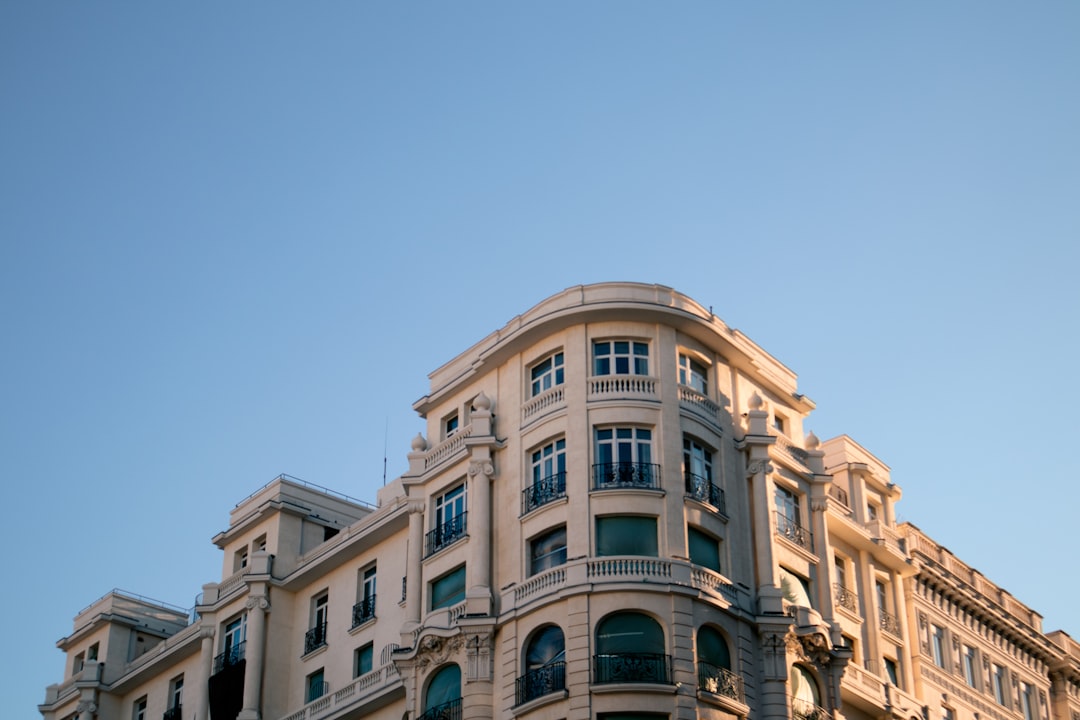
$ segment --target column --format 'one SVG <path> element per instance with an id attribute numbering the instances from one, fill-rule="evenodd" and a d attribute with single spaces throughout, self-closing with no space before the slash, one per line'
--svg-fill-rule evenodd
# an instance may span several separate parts
<path id="1" fill-rule="evenodd" d="M 412 647 L 415 640 L 414 631 L 420 626 L 422 598 L 422 563 L 424 536 L 424 514 L 426 507 L 426 501 L 422 499 L 413 499 L 408 501 L 409 527 L 406 572 L 406 595 L 405 622 L 401 630 L 401 647 Z"/>
<path id="2" fill-rule="evenodd" d="M 491 480 L 494 470 L 491 460 L 481 456 L 489 454 L 489 448 L 477 447 L 473 449 L 474 458 L 480 454 L 480 459 L 474 459 L 469 465 L 469 515 L 468 530 L 469 540 L 466 567 L 466 614 L 471 615 L 490 615 L 492 602 L 490 583 L 491 541 Z"/>
<path id="3" fill-rule="evenodd" d="M 267 589 L 263 583 L 250 585 L 251 594 L 246 603 L 248 611 L 245 650 L 245 658 L 246 662 L 243 698 L 243 708 L 238 716 L 238 720 L 260 720 L 262 673 L 265 653 L 266 633 L 266 612 L 271 608 L 266 594 Z"/>
<path id="4" fill-rule="evenodd" d="M 199 673 L 191 690 L 194 692 L 196 713 L 196 718 L 209 718 L 209 679 L 213 671 L 215 624 L 212 617 L 208 620 L 205 616 L 200 631 L 201 644 L 200 651 Z M 185 687 L 185 694 L 190 691 Z"/>

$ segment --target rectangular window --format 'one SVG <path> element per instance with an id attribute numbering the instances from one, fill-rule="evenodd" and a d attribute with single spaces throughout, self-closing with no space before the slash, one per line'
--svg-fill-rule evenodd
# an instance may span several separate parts
<path id="1" fill-rule="evenodd" d="M 328 600 L 328 593 L 324 592 L 311 600 L 310 628 L 305 635 L 304 654 L 309 653 L 327 644 Z"/>
<path id="2" fill-rule="evenodd" d="M 992 672 L 991 676 L 994 696 L 997 703 L 1006 707 L 1007 703 L 1006 687 L 1007 688 L 1006 676 L 1007 670 L 1003 665 L 994 664 L 992 668 Z"/>
<path id="3" fill-rule="evenodd" d="M 373 644 L 369 643 L 356 649 L 354 653 L 354 660 L 353 677 L 357 678 L 372 671 L 373 667 Z"/>
<path id="4" fill-rule="evenodd" d="M 238 572 L 241 570 L 246 568 L 248 564 L 248 549 L 246 546 L 235 552 L 234 559 L 234 572 Z"/>
<path id="5" fill-rule="evenodd" d="M 812 551 L 812 540 L 810 532 L 801 525 L 801 500 L 799 496 L 783 487 L 776 485 L 774 491 L 774 500 L 776 508 L 777 534 L 802 547 Z"/>
<path id="6" fill-rule="evenodd" d="M 98 661 L 99 643 L 94 643 L 88 648 L 87 655 L 87 661 Z"/>
<path id="7" fill-rule="evenodd" d="M 133 708 L 133 720 L 146 720 L 147 716 L 147 697 L 144 696 L 135 701 Z"/>
<path id="8" fill-rule="evenodd" d="M 80 652 L 74 657 L 72 669 L 72 675 L 75 675 L 79 673 L 84 669 L 85 663 L 85 653 Z"/>
<path id="9" fill-rule="evenodd" d="M 1034 693 L 1034 688 L 1030 683 L 1022 682 L 1020 697 L 1022 713 L 1025 720 L 1036 720 L 1034 706 L 1035 702 Z"/>
<path id="10" fill-rule="evenodd" d="M 175 710 L 181 708 L 183 699 L 183 693 L 184 679 L 183 675 L 179 675 L 170 682 L 169 708 Z"/>
<path id="11" fill-rule="evenodd" d="M 931 623 L 930 630 L 931 644 L 933 660 L 934 664 L 941 668 L 945 668 L 945 648 L 946 644 L 944 628 Z"/>
<path id="12" fill-rule="evenodd" d="M 964 645 L 962 649 L 962 656 L 964 677 L 967 684 L 973 688 L 977 688 L 977 661 L 976 650 L 973 646 Z"/>
<path id="13" fill-rule="evenodd" d="M 596 518 L 596 539 L 597 547 L 596 556 L 634 555 L 654 557 L 658 557 L 657 521 L 655 517 L 637 516 L 607 516 Z"/>
<path id="14" fill-rule="evenodd" d="M 952 708 L 948 707 L 943 707 L 943 711 L 942 720 L 956 720 L 955 712 Z"/>
<path id="15" fill-rule="evenodd" d="M 463 483 L 436 498 L 435 511 L 433 518 L 434 526 L 428 534 L 427 543 L 427 555 L 432 554 L 464 537 L 466 532 L 466 487 Z"/>
<path id="16" fill-rule="evenodd" d="M 690 561 L 695 564 L 712 570 L 717 573 L 721 572 L 719 548 L 719 540 L 694 527 L 688 527 L 688 548 Z"/>
<path id="17" fill-rule="evenodd" d="M 781 434 L 786 434 L 786 427 L 787 425 L 786 420 L 783 416 L 778 414 L 774 414 L 773 419 L 773 426 L 775 430 Z"/>
<path id="18" fill-rule="evenodd" d="M 531 484 L 523 491 L 522 514 L 527 513 L 556 499 L 564 497 L 566 493 L 566 440 L 560 439 L 545 445 L 531 453 Z"/>
<path id="19" fill-rule="evenodd" d="M 621 340 L 619 341 L 602 341 L 593 343 L 593 374 L 597 376 L 610 375 L 648 375 L 648 343 Z"/>
<path id="20" fill-rule="evenodd" d="M 431 582 L 430 586 L 431 596 L 431 609 L 434 610 L 439 608 L 453 606 L 465 599 L 465 566 L 463 565 Z"/>
<path id="21" fill-rule="evenodd" d="M 566 526 L 559 526 L 535 538 L 529 543 L 530 553 L 530 576 L 545 570 L 565 564 L 567 556 L 566 545 Z"/>
<path id="22" fill-rule="evenodd" d="M 695 390 L 702 395 L 707 395 L 707 375 L 708 371 L 706 367 L 685 354 L 679 354 L 679 383 Z"/>
<path id="23" fill-rule="evenodd" d="M 884 663 L 886 674 L 890 682 L 895 686 L 899 687 L 898 679 L 899 675 L 898 664 L 895 659 L 884 657 Z"/>
<path id="24" fill-rule="evenodd" d="M 444 419 L 443 423 L 444 439 L 447 439 L 453 436 L 459 428 L 459 414 L 456 412 Z"/>
<path id="25" fill-rule="evenodd" d="M 834 569 L 836 582 L 838 586 L 845 589 L 847 588 L 846 575 L 846 562 L 844 558 L 838 555 L 834 555 Z"/>
<path id="26" fill-rule="evenodd" d="M 223 650 L 241 653 L 236 659 L 242 658 L 242 651 L 243 644 L 246 639 L 246 615 L 242 615 L 226 624 L 223 638 Z"/>
<path id="27" fill-rule="evenodd" d="M 640 487 L 653 488 L 659 485 L 659 468 L 654 466 L 651 461 L 651 429 L 626 427 L 624 428 L 608 428 L 596 430 L 596 464 L 594 468 L 595 489 L 602 489 L 612 487 Z"/>
<path id="28" fill-rule="evenodd" d="M 531 396 L 536 396 L 556 386 L 563 384 L 564 380 L 563 359 L 563 352 L 557 352 L 534 366 L 531 370 Z"/>
<path id="29" fill-rule="evenodd" d="M 306 698 L 306 702 L 310 703 L 326 694 L 328 687 L 324 679 L 324 671 L 322 668 L 312 673 L 307 677 Z"/>
<path id="30" fill-rule="evenodd" d="M 358 602 L 353 606 L 352 628 L 356 627 L 375 617 L 376 581 L 376 565 L 359 571 L 358 593 Z"/>

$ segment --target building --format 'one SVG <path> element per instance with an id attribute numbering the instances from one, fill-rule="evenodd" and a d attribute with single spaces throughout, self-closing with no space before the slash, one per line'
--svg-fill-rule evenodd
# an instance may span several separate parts
<path id="1" fill-rule="evenodd" d="M 543 301 L 432 373 L 430 392 L 414 404 L 428 431 L 413 441 L 408 471 L 380 490 L 375 506 L 281 475 L 234 507 L 227 528 L 212 539 L 224 554 L 221 581 L 207 584 L 192 612 L 114 590 L 76 615 L 73 633 L 57 642 L 68 658 L 68 677 L 48 689 L 40 710 L 45 720 L 341 720 L 365 717 L 419 720 L 543 719 L 662 720 L 669 718 L 972 720 L 1080 720 L 1080 646 L 1063 632 L 1043 634 L 1040 617 L 910 525 L 897 525 L 894 508 L 902 495 L 887 466 L 846 435 L 822 443 L 803 427 L 815 404 L 798 392 L 795 374 L 696 302 L 666 287 L 626 282 L 573 287 Z"/>

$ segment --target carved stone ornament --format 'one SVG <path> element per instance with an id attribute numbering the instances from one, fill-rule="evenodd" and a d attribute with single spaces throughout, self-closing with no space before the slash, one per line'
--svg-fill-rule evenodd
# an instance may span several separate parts
<path id="1" fill-rule="evenodd" d="M 407 506 L 408 513 L 413 514 L 424 514 L 426 507 L 426 501 L 422 499 L 413 499 L 408 501 Z"/>
<path id="2" fill-rule="evenodd" d="M 204 625 L 200 628 L 199 635 L 200 639 L 213 639 L 215 636 L 215 628 L 210 625 Z"/>
<path id="3" fill-rule="evenodd" d="M 246 600 L 245 607 L 250 610 L 254 609 L 269 610 L 270 604 L 266 596 L 261 595 L 259 596 L 251 596 Z"/>
<path id="4" fill-rule="evenodd" d="M 78 714 L 89 713 L 93 714 L 97 713 L 98 707 L 94 701 L 84 700 L 77 703 L 76 711 Z"/>
<path id="5" fill-rule="evenodd" d="M 449 659 L 452 655 L 460 650 L 463 644 L 463 639 L 460 634 L 450 638 L 429 635 L 420 640 L 417 656 L 417 662 L 420 667 L 426 667 L 430 665 L 438 665 Z"/>
<path id="6" fill-rule="evenodd" d="M 747 470 L 749 474 L 754 475 L 761 473 L 771 473 L 773 469 L 770 463 L 766 460 L 756 460 L 749 463 Z"/>
<path id="7" fill-rule="evenodd" d="M 830 641 L 824 634 L 815 632 L 807 635 L 803 635 L 796 638 L 792 633 L 791 637 L 797 641 L 790 644 L 800 658 L 824 669 L 830 664 L 832 659 Z"/>
<path id="8" fill-rule="evenodd" d="M 817 512 L 825 512 L 828 508 L 828 498 L 813 498 L 810 502 L 811 510 Z"/>
<path id="9" fill-rule="evenodd" d="M 494 469 L 493 464 L 489 459 L 484 461 L 475 461 L 471 462 L 468 471 L 468 475 L 471 477 L 481 474 L 490 477 L 494 475 Z"/>

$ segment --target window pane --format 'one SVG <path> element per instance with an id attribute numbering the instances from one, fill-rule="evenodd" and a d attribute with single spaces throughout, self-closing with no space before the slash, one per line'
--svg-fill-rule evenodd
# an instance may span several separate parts
<path id="1" fill-rule="evenodd" d="M 597 556 L 617 555 L 636 555 L 658 557 L 657 530 L 656 518 L 639 516 L 613 516 L 596 518 Z"/>
<path id="2" fill-rule="evenodd" d="M 453 605 L 465 599 L 465 566 L 462 566 L 431 583 L 431 606 L 432 610 Z"/>
<path id="3" fill-rule="evenodd" d="M 566 528 L 564 526 L 555 529 L 533 540 L 531 544 L 531 574 L 535 574 L 544 570 L 564 564 L 566 560 Z"/>
<path id="4" fill-rule="evenodd" d="M 553 625 L 546 627 L 536 634 L 531 640 L 526 653 L 526 670 L 533 670 L 565 659 L 565 647 L 564 634 L 559 627 Z"/>
<path id="5" fill-rule="evenodd" d="M 455 664 L 451 664 L 438 671 L 429 683 L 425 703 L 425 711 L 454 700 L 461 699 L 461 674 L 459 666 Z"/>
<path id="6" fill-rule="evenodd" d="M 730 653 L 727 643 L 721 634 L 712 627 L 701 627 L 698 634 L 697 655 L 698 660 L 720 668 L 731 669 Z"/>
<path id="7" fill-rule="evenodd" d="M 663 631 L 656 621 L 645 615 L 633 612 L 620 612 L 607 617 L 597 626 L 597 649 L 599 654 L 640 653 L 665 654 L 665 645 Z"/>
<path id="8" fill-rule="evenodd" d="M 718 573 L 721 572 L 719 554 L 719 545 L 716 539 L 699 530 L 691 527 L 688 531 L 689 556 L 692 563 L 708 568 Z"/>

